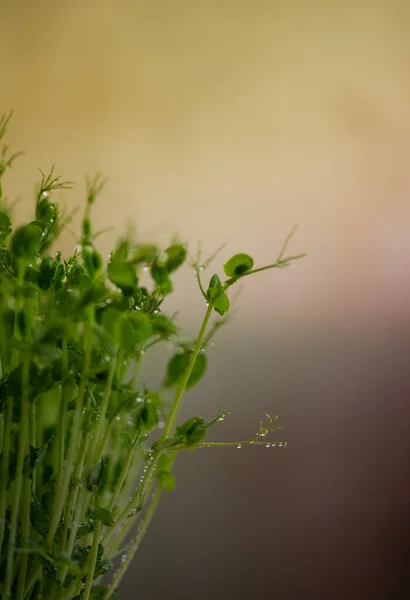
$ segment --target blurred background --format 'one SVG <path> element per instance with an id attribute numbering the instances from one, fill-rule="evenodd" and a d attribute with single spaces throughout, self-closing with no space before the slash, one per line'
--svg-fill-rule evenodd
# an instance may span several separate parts
<path id="1" fill-rule="evenodd" d="M 401 599 L 410 597 L 410 373 L 410 232 L 410 5 L 407 0 L 170 0 L 0 1 L 1 112 L 14 111 L 7 142 L 14 148 L 27 151 L 4 182 L 7 195 L 22 197 L 15 210 L 22 219 L 33 209 L 33 183 L 52 165 L 78 186 L 63 197 L 70 209 L 84 200 L 84 174 L 100 171 L 110 180 L 94 212 L 98 227 L 114 227 L 99 242 L 107 253 L 115 238 L 133 221 L 140 236 L 163 244 L 177 234 L 195 250 L 199 239 L 207 256 L 224 243 L 228 244 L 214 262 L 219 267 L 234 252 L 249 252 L 259 264 L 273 261 L 293 224 L 300 225 L 289 250 L 293 253 L 307 251 L 310 256 L 289 269 L 259 274 L 245 283 L 233 321 L 220 333 L 209 355 L 209 376 L 185 398 L 184 415 L 212 416 L 220 403 L 233 414 L 213 431 L 214 439 L 238 440 L 253 434 L 265 412 L 278 413 L 283 431 L 273 437 L 289 441 L 287 448 L 202 449 L 179 457 L 177 467 L 178 488 L 163 500 L 120 594 L 120 599 L 247 600 L 257 596 L 284 600 Z M 205 310 L 189 267 L 180 273 L 168 311 L 181 310 L 180 322 L 193 336 Z M 145 376 L 156 379 L 152 363 Z M 67 246 L 76 242 L 68 235 Z"/>

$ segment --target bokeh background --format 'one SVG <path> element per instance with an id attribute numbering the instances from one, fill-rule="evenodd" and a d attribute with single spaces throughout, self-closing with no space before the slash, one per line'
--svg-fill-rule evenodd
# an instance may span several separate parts
<path id="1" fill-rule="evenodd" d="M 164 498 L 120 595 L 120 599 L 241 600 L 258 597 L 286 600 L 385 600 L 410 598 L 410 377 L 409 373 L 410 329 L 410 5 L 408 0 L 69 0 L 0 0 L 0 112 L 15 109 L 7 142 L 27 152 L 6 180 L 9 197 L 22 196 L 15 209 L 20 219 L 30 212 L 38 167 L 55 169 L 79 185 L 64 197 L 69 208 L 82 202 L 84 174 L 101 170 L 110 180 L 94 214 L 98 227 L 114 227 L 100 240 L 104 252 L 132 220 L 140 236 L 164 243 L 176 233 L 194 249 L 200 239 L 206 255 L 226 243 L 215 264 L 241 250 L 252 254 L 259 265 L 275 258 L 287 233 L 296 222 L 300 227 L 291 245 L 292 252 L 308 251 L 309 257 L 287 270 L 264 273 L 246 282 L 233 322 L 221 331 L 209 357 L 209 376 L 186 397 L 184 415 L 212 416 L 220 402 L 233 414 L 213 432 L 216 439 L 241 439 L 254 432 L 264 412 L 278 413 L 283 431 L 275 437 L 289 441 L 286 449 L 253 448 L 198 451 L 179 457 L 177 491 Z M 180 322 L 194 335 L 204 309 L 189 267 L 178 276 L 177 291 L 168 308 L 181 310 Z M 145 375 L 155 379 L 156 369 L 151 363 Z"/>

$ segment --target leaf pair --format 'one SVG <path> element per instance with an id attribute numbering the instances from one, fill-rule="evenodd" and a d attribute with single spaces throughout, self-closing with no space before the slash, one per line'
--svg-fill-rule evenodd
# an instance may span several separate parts
<path id="1" fill-rule="evenodd" d="M 170 274 L 180 267 L 185 261 L 187 253 L 185 246 L 178 244 L 173 244 L 158 256 L 155 259 L 151 266 L 151 276 L 156 285 L 158 290 L 161 295 L 167 295 L 172 292 L 173 288 L 172 282 L 170 278 Z"/>

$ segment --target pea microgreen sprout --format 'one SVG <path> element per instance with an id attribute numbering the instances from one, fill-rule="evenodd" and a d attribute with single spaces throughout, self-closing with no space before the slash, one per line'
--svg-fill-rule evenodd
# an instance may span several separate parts
<path id="1" fill-rule="evenodd" d="M 218 253 L 202 261 L 200 248 L 192 264 L 206 311 L 198 333 L 193 340 L 184 336 L 175 316 L 166 314 L 167 297 L 173 290 L 175 272 L 187 262 L 187 246 L 175 239 L 165 248 L 137 241 L 131 234 L 120 238 L 106 261 L 99 251 L 91 213 L 106 182 L 99 175 L 87 179 L 85 208 L 74 250 L 67 256 L 54 248 L 62 231 L 67 227 L 73 214 L 59 210 L 55 195 L 71 189 L 73 184 L 54 173 L 54 168 L 43 173 L 35 195 L 34 217 L 29 223 L 14 227 L 11 209 L 0 196 L 0 545 L 0 596 L 6 600 L 108 600 L 113 597 L 143 538 L 163 492 L 171 492 L 175 485 L 173 465 L 180 452 L 213 446 L 282 445 L 286 443 L 265 439 L 276 427 L 277 416 L 267 415 L 254 436 L 237 442 L 209 441 L 211 429 L 229 414 L 221 406 L 211 421 L 195 415 L 180 424 L 179 415 L 184 394 L 200 382 L 208 368 L 208 346 L 232 313 L 237 293 L 230 298 L 232 287 L 239 291 L 246 276 L 268 269 L 287 266 L 304 255 L 284 256 L 292 231 L 274 264 L 257 268 L 248 254 L 235 254 L 223 267 L 224 276 L 214 273 L 205 286 L 204 273 Z M 165 367 L 161 383 L 152 389 L 143 380 L 143 366 L 146 355 L 164 342 L 172 342 L 173 351 Z M 15 158 L 3 146 L 0 150 L 0 180 Z M 4 137 L 10 117 L 0 118 L 0 138 Z"/>

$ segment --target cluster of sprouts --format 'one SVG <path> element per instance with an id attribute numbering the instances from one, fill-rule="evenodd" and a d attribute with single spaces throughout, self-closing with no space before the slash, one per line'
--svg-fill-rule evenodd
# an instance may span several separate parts
<path id="1" fill-rule="evenodd" d="M 210 422 L 197 415 L 180 424 L 178 417 L 184 394 L 201 380 L 207 368 L 207 349 L 215 333 L 223 325 L 232 303 L 227 293 L 246 277 L 268 269 L 285 267 L 304 255 L 285 256 L 288 239 L 274 263 L 257 268 L 248 254 L 235 254 L 223 265 L 223 275 L 212 274 L 207 285 L 202 280 L 211 260 L 192 262 L 204 304 L 204 318 L 194 341 L 187 343 L 174 319 L 164 312 L 166 298 L 173 291 L 173 275 L 187 260 L 187 247 L 177 242 L 163 249 L 121 237 L 106 262 L 98 250 L 90 212 L 105 183 L 100 177 L 87 180 L 86 202 L 79 239 L 71 256 L 64 256 L 55 248 L 61 231 L 69 224 L 73 214 L 63 214 L 54 200 L 55 193 L 73 187 L 52 171 L 42 174 L 35 201 L 33 220 L 16 227 L 1 187 L 2 178 L 15 159 L 3 145 L 0 155 L 0 596 L 6 600 L 108 600 L 113 597 L 145 533 L 162 493 L 174 489 L 173 463 L 180 452 L 207 447 L 257 445 L 282 446 L 286 443 L 266 440 L 269 433 L 278 429 L 275 425 L 277 417 L 268 415 L 255 435 L 246 440 L 231 442 L 209 442 L 208 432 L 215 423 L 225 420 L 227 413 L 222 407 Z M 141 368 L 147 352 L 170 340 L 175 350 L 166 365 L 162 383 L 158 389 L 148 389 L 141 376 Z M 8 118 L 0 119 L 0 140 L 7 130 Z M 142 285 L 142 271 L 149 271 L 149 284 Z"/>

